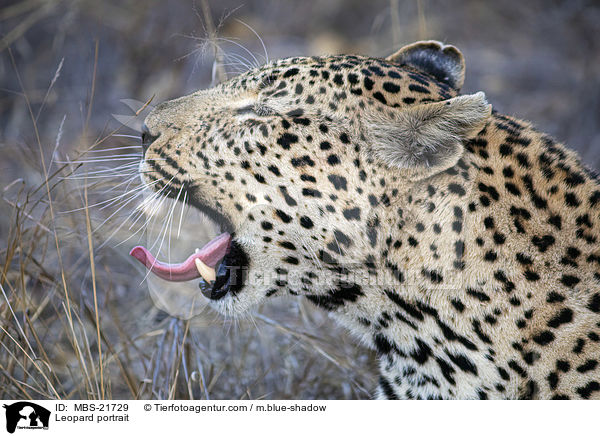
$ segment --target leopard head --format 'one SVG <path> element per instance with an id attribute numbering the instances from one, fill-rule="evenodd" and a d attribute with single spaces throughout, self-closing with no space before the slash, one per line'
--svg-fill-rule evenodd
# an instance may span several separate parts
<path id="1" fill-rule="evenodd" d="M 390 246 L 390 236 L 399 231 L 406 200 L 422 181 L 438 176 L 456 165 L 464 152 L 463 141 L 481 129 L 491 112 L 483 94 L 458 96 L 464 75 L 464 59 L 457 49 L 431 40 L 407 46 L 385 59 L 356 56 L 301 57 L 278 60 L 209 89 L 157 105 L 146 118 L 143 139 L 145 152 L 140 169 L 142 179 L 150 188 L 164 195 L 181 199 L 183 191 L 189 203 L 220 224 L 224 233 L 180 265 L 165 265 L 149 262 L 151 255 L 141 247 L 132 253 L 155 272 L 173 280 L 205 277 L 201 287 L 216 309 L 230 315 L 241 313 L 272 296 L 288 294 L 303 295 L 326 306 L 337 300 L 355 300 L 369 290 L 348 274 L 363 267 L 367 275 L 377 274 Z"/>

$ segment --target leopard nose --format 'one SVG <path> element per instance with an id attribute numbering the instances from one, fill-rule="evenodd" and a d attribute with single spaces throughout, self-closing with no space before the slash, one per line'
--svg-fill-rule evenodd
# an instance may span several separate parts
<path id="1" fill-rule="evenodd" d="M 150 132 L 148 128 L 145 123 L 142 126 L 141 142 L 142 144 L 143 152 L 145 153 L 150 145 L 159 137 L 157 136 L 153 136 Z"/>

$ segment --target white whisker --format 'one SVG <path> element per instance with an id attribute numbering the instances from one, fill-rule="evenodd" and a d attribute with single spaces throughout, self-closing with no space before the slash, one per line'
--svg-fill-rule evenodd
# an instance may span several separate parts
<path id="1" fill-rule="evenodd" d="M 187 193 L 187 189 L 185 193 L 184 192 L 184 197 L 182 203 L 178 229 L 177 234 L 177 238 L 179 238 L 181 230 L 181 224 L 182 226 L 184 212 L 186 209 Z"/>
<path id="2" fill-rule="evenodd" d="M 103 247 L 104 245 L 108 243 L 117 232 L 131 219 L 132 215 L 134 216 L 139 213 L 138 218 L 130 225 L 129 230 L 135 225 L 140 218 L 144 216 L 144 212 L 134 209 L 128 216 L 124 218 L 122 222 L 106 239 L 100 246 L 99 248 Z M 138 233 L 146 228 L 147 224 L 141 226 L 138 230 L 123 241 L 119 242 L 116 246 L 118 246 L 124 243 L 133 237 Z M 156 181 L 156 183 L 163 180 L 161 179 Z"/>
<path id="3" fill-rule="evenodd" d="M 126 149 L 135 148 L 140 148 L 143 146 L 139 145 L 124 145 L 124 146 L 109 148 L 97 150 L 90 150 L 82 152 L 83 154 L 94 153 L 102 153 L 112 151 L 121 151 Z M 142 153 L 140 150 L 139 154 L 141 157 Z"/>
<path id="4" fill-rule="evenodd" d="M 220 41 L 228 42 L 240 48 L 250 55 L 254 61 L 254 63 L 253 63 L 249 60 L 248 59 L 248 63 L 255 66 L 255 67 L 259 67 L 260 63 L 256 57 L 251 51 L 241 44 L 237 42 L 232 39 L 220 37 L 215 40 Z"/>
<path id="5" fill-rule="evenodd" d="M 231 59 L 235 61 L 243 66 L 245 70 L 249 70 L 253 68 L 254 67 L 250 62 L 249 64 L 248 60 L 241 56 L 237 54 L 233 53 L 229 53 L 224 55 L 227 60 Z M 235 64 L 229 64 L 232 65 L 237 65 Z"/>
<path id="6" fill-rule="evenodd" d="M 174 212 L 176 207 L 179 203 L 179 199 L 183 190 L 183 186 L 182 184 L 179 191 L 174 203 L 171 211 L 171 215 L 169 218 L 170 222 L 169 226 L 169 230 L 168 251 L 168 257 L 170 263 L 171 244 L 172 238 L 172 228 Z"/>
<path id="7" fill-rule="evenodd" d="M 80 174 L 74 173 L 68 176 L 58 178 L 61 180 L 78 180 L 90 178 L 116 177 L 128 176 L 138 172 L 137 170 L 139 165 L 136 163 L 132 164 L 127 164 L 126 166 L 122 166 L 113 168 L 99 169 L 95 171 L 91 171 L 84 174 Z"/>
<path id="8" fill-rule="evenodd" d="M 160 245 L 156 253 L 155 257 L 157 260 L 161 252 L 164 240 L 164 236 L 161 241 L 161 235 L 163 234 L 163 230 L 161 229 L 155 242 L 150 246 L 149 251 L 153 251 L 154 248 L 160 239 Z M 174 175 L 165 185 L 160 192 L 166 188 L 168 188 L 170 184 L 175 177 Z M 142 282 L 143 283 L 148 277 L 151 272 L 152 268 L 148 268 L 148 270 Z M 168 197 L 163 195 L 160 205 L 164 203 Z M 166 236 L 166 226 L 167 222 L 164 222 L 163 227 L 165 231 Z"/>
<path id="9" fill-rule="evenodd" d="M 130 178 L 123 181 L 113 186 L 112 187 L 100 192 L 100 194 L 107 194 L 115 190 L 121 186 L 125 184 L 126 184 L 125 191 L 123 192 L 125 192 L 129 191 L 129 187 L 131 183 L 138 179 L 138 174 L 133 174 Z"/>
<path id="10" fill-rule="evenodd" d="M 65 213 L 63 214 L 77 212 L 83 210 L 87 208 L 97 207 L 97 206 L 111 202 L 113 202 L 113 203 L 121 198 L 126 196 L 132 192 L 143 189 L 144 187 L 145 186 L 141 186 L 133 189 L 132 191 L 126 192 L 115 197 L 109 198 L 111 199 L 104 200 L 94 204 L 66 211 L 62 211 L 61 213 Z"/>
<path id="11" fill-rule="evenodd" d="M 72 181 L 85 180 L 108 179 L 107 181 L 111 181 L 113 179 L 123 177 L 127 177 L 133 175 L 138 175 L 137 172 L 132 170 L 132 171 L 120 173 L 110 173 L 99 175 L 94 175 L 94 174 L 87 176 L 78 176 L 60 177 L 59 180 L 74 180 Z"/>
<path id="12" fill-rule="evenodd" d="M 118 134 L 114 134 L 110 136 L 117 137 L 121 137 L 132 138 L 140 140 L 140 136 L 136 135 Z M 140 146 L 141 148 L 141 145 Z"/>
<path id="13" fill-rule="evenodd" d="M 97 227 L 94 230 L 94 232 L 98 231 L 99 229 L 105 225 L 105 223 L 109 220 L 115 215 L 132 201 L 136 199 L 139 195 L 141 195 L 143 191 L 147 186 L 142 186 L 140 191 L 139 187 L 131 191 L 135 191 L 137 190 L 133 196 L 126 200 L 125 201 L 120 207 L 107 218 Z M 159 181 L 156 181 L 152 183 L 156 183 Z M 151 184 L 147 185 L 151 187 Z"/>
<path id="14" fill-rule="evenodd" d="M 263 40 L 255 30 L 249 25 L 243 21 L 239 19 L 235 19 L 249 29 L 257 38 L 261 44 L 264 52 L 265 63 L 269 63 L 269 58 L 265 44 Z"/>
<path id="15" fill-rule="evenodd" d="M 156 191 L 151 193 L 150 197 L 146 198 L 140 205 L 136 206 L 132 212 L 130 212 L 128 216 L 124 218 L 123 222 L 119 226 L 113 233 L 115 233 L 129 221 L 133 221 L 128 228 L 128 231 L 132 229 L 142 217 L 146 217 L 146 221 L 140 226 L 138 230 L 133 233 L 127 238 L 115 245 L 119 246 L 123 244 L 132 238 L 140 232 L 145 230 L 148 225 L 150 220 L 147 216 L 146 212 L 142 206 L 143 203 L 147 203 L 154 200 L 160 196 L 160 191 L 156 192 Z M 158 180 L 157 179 L 156 183 L 164 181 L 164 178 L 162 178 Z"/>
<path id="16" fill-rule="evenodd" d="M 139 160 L 141 155 L 135 154 L 130 156 L 124 157 L 126 155 L 121 155 L 109 158 L 100 159 L 96 159 L 96 158 L 88 160 L 68 161 L 56 161 L 57 163 L 62 164 L 85 164 L 105 162 L 110 162 L 128 160 Z"/>

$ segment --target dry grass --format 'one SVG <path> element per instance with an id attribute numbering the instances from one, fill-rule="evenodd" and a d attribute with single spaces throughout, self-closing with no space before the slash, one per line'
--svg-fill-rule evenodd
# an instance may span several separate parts
<path id="1" fill-rule="evenodd" d="M 498 110 L 524 115 L 580 150 L 591 165 L 597 167 L 597 126 L 598 90 L 598 8 L 583 1 L 545 3 L 540 0 L 485 7 L 475 0 L 458 2 L 414 1 L 336 2 L 328 1 L 282 2 L 253 1 L 224 21 L 220 19 L 240 6 L 237 0 L 202 2 L 198 12 L 185 1 L 176 4 L 152 1 L 142 11 L 136 1 L 18 0 L 0 8 L 0 151 L 3 157 L 0 169 L 0 390 L 1 398 L 117 398 L 214 398 L 369 398 L 375 381 L 374 355 L 358 345 L 322 312 L 299 300 L 280 300 L 258 310 L 254 318 L 233 323 L 206 312 L 190 320 L 177 319 L 158 309 L 142 281 L 144 274 L 128 256 L 128 249 L 145 238 L 141 233 L 128 240 L 137 227 L 125 220 L 137 202 L 121 196 L 134 169 L 136 139 L 114 135 L 136 133 L 110 120 L 109 113 L 122 112 L 121 97 L 157 102 L 207 85 L 221 72 L 213 67 L 213 50 L 206 50 L 206 34 L 223 49 L 217 55 L 229 54 L 230 74 L 243 67 L 249 54 L 231 42 L 213 39 L 216 33 L 230 37 L 261 59 L 263 47 L 246 23 L 264 38 L 271 57 L 330 52 L 352 52 L 383 56 L 402 44 L 421 38 L 436 38 L 457 44 L 467 54 L 467 91 L 484 89 Z M 210 5 L 216 26 L 203 26 Z"/>
<path id="2" fill-rule="evenodd" d="M 9 149 L 7 158 L 27 176 L 11 180 L 4 186 L 1 210 L 4 219 L 2 239 L 5 244 L 0 275 L 0 397 L 35 399 L 109 399 L 120 398 L 151 399 L 368 398 L 372 380 L 373 355 L 357 347 L 326 315 L 297 300 L 282 301 L 263 309 L 247 320 L 231 322 L 206 312 L 190 320 L 177 319 L 155 307 L 145 286 L 138 286 L 143 274 L 127 255 L 128 251 L 143 235 L 121 246 L 136 229 L 126 221 L 137 201 L 128 202 L 137 182 L 127 179 L 137 171 L 133 165 L 139 158 L 139 140 L 119 137 L 124 128 L 91 136 L 98 71 L 98 41 L 95 45 L 86 105 L 80 108 L 83 124 L 79 135 L 70 135 L 71 143 L 62 144 L 64 118 L 54 138 L 37 123 L 49 95 L 61 99 L 52 88 L 61 75 L 62 61 L 45 91 L 27 89 L 23 83 L 21 69 L 9 45 L 36 18 L 29 12 L 15 31 L 3 39 L 19 89 L 18 93 L 27 116 L 21 128 L 35 132 L 28 141 Z M 21 10 L 4 9 L 4 16 L 28 12 L 29 3 L 23 1 Z"/>
<path id="3" fill-rule="evenodd" d="M 209 313 L 191 320 L 178 320 L 155 308 L 145 288 L 138 285 L 142 275 L 128 258 L 126 247 L 111 248 L 107 245 L 99 249 L 107 233 L 93 231 L 115 209 L 102 210 L 88 205 L 99 197 L 90 193 L 116 184 L 68 178 L 77 165 L 69 164 L 47 166 L 41 163 L 42 170 L 34 178 L 42 181 L 37 186 L 28 187 L 18 180 L 5 189 L 2 210 L 8 225 L 0 283 L 2 293 L 0 305 L 0 398 L 82 398 L 93 399 L 116 398 L 366 398 L 371 384 L 369 372 L 360 369 L 372 366 L 370 353 L 356 353 L 356 349 L 326 317 L 298 301 L 279 302 L 247 321 L 228 323 Z M 129 235 L 123 229 L 112 240 L 117 241 Z"/>
<path id="4" fill-rule="evenodd" d="M 371 384 L 369 372 L 359 370 L 372 366 L 370 353 L 355 353 L 356 349 L 325 316 L 297 301 L 280 302 L 247 321 L 227 323 L 208 313 L 189 321 L 176 319 L 155 308 L 144 287 L 138 286 L 141 273 L 127 257 L 126 247 L 111 248 L 104 244 L 107 233 L 94 231 L 96 227 L 112 215 L 122 202 L 118 202 L 106 209 L 90 206 L 91 202 L 107 202 L 101 194 L 91 195 L 122 183 L 116 170 L 115 180 L 96 182 L 83 178 L 81 168 L 87 171 L 106 171 L 89 164 L 68 163 L 48 165 L 39 140 L 39 173 L 28 177 L 41 182 L 31 188 L 18 179 L 5 188 L 2 210 L 8 225 L 0 283 L 2 291 L 0 307 L 0 398 L 61 398 L 65 399 L 156 398 L 366 398 Z M 105 136 L 89 146 L 83 135 L 80 147 L 98 151 L 115 136 Z M 112 242 L 126 239 L 129 235 L 126 226 L 112 238 Z M 126 153 L 108 152 L 99 156 L 119 157 Z M 13 159 L 24 162 L 28 159 L 17 152 Z M 110 218 L 117 224 L 124 218 L 119 214 Z M 30 125 L 38 129 L 31 109 Z M 23 89 L 24 104 L 29 105 L 27 91 Z"/>

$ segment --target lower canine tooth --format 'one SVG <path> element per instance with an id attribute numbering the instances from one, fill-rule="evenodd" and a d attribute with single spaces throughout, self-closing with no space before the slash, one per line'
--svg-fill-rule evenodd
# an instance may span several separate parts
<path id="1" fill-rule="evenodd" d="M 215 269 L 208 266 L 199 259 L 197 258 L 195 259 L 194 259 L 196 267 L 199 273 L 206 282 L 209 283 L 213 282 L 216 278 L 216 274 Z"/>

